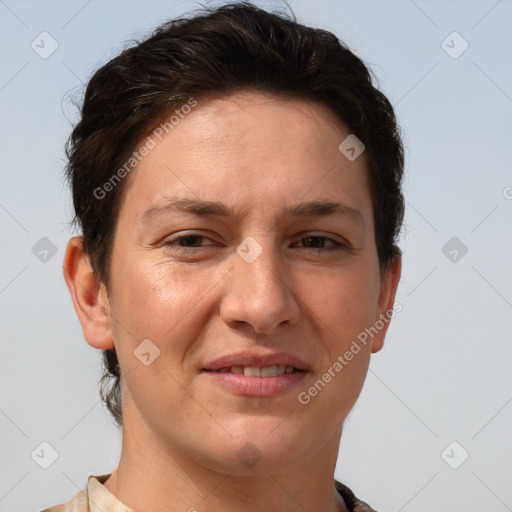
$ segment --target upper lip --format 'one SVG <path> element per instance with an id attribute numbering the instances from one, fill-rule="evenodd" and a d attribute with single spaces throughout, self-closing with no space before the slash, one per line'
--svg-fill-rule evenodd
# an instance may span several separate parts
<path id="1" fill-rule="evenodd" d="M 227 368 L 235 366 L 252 367 L 263 367 L 284 365 L 287 366 L 292 366 L 300 370 L 309 370 L 308 365 L 298 357 L 284 352 L 271 352 L 262 354 L 258 354 L 253 352 L 239 352 L 220 357 L 214 360 L 205 365 L 204 370 L 218 370 L 223 368 Z"/>

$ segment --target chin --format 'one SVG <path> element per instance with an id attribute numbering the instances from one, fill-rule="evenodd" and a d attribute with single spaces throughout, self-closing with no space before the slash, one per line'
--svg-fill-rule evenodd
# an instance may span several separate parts
<path id="1" fill-rule="evenodd" d="M 290 461 L 289 452 L 286 446 L 281 445 L 277 449 L 273 442 L 266 445 L 258 444 L 248 441 L 241 444 L 236 442 L 229 448 L 221 453 L 210 454 L 202 461 L 205 465 L 216 471 L 235 476 L 265 476 L 276 471 L 276 469 L 290 465 Z"/>
<path id="2" fill-rule="evenodd" d="M 238 419 L 236 423 L 222 422 L 223 426 L 229 434 L 219 436 L 217 429 L 209 431 L 216 437 L 203 436 L 201 444 L 192 447 L 195 461 L 213 470 L 227 474 L 244 476 L 251 475 L 266 475 L 286 466 L 296 464 L 301 458 L 300 449 L 304 444 L 300 434 L 292 429 L 282 417 L 268 417 L 258 418 L 246 416 Z"/>

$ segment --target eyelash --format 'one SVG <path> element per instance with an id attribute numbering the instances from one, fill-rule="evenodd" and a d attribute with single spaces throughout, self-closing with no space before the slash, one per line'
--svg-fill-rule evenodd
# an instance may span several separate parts
<path id="1" fill-rule="evenodd" d="M 190 253 L 195 252 L 202 247 L 208 247 L 214 244 L 210 244 L 206 246 L 189 247 L 178 245 L 175 243 L 188 238 L 198 238 L 210 240 L 207 236 L 191 233 L 189 234 L 181 235 L 164 242 L 165 246 L 170 248 L 179 252 Z M 304 249 L 309 249 L 310 251 L 322 253 L 346 250 L 347 246 L 343 243 L 337 241 L 332 238 L 320 235 L 310 234 L 306 236 L 302 236 L 299 240 L 305 240 L 311 238 L 322 239 L 320 240 L 328 241 L 334 244 L 334 246 L 325 248 L 305 247 L 301 247 Z"/>

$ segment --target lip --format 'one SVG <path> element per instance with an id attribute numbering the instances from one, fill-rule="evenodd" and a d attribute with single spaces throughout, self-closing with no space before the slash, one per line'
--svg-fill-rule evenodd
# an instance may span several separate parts
<path id="1" fill-rule="evenodd" d="M 310 369 L 306 363 L 296 356 L 282 352 L 271 352 L 259 354 L 252 352 L 240 352 L 220 357 L 206 364 L 203 370 L 217 370 L 228 367 L 237 366 L 245 366 L 260 367 L 285 365 L 286 366 L 293 366 L 300 370 L 309 371 Z M 269 377 L 270 380 L 275 377 Z"/>
<path id="2" fill-rule="evenodd" d="M 309 366 L 302 360 L 296 356 L 282 352 L 271 352 L 260 354 L 252 352 L 241 352 L 220 357 L 209 363 L 202 370 L 202 374 L 206 375 L 216 383 L 225 389 L 238 395 L 248 397 L 268 398 L 275 397 L 294 388 L 310 370 Z M 301 371 L 294 372 L 289 374 L 285 373 L 274 377 L 254 377 L 231 373 L 222 373 L 215 371 L 224 368 L 229 368 L 235 366 L 265 367 L 276 365 L 292 366 Z"/>
<path id="3" fill-rule="evenodd" d="M 202 372 L 214 381 L 225 389 L 238 395 L 246 397 L 271 398 L 292 390 L 308 372 L 303 371 L 280 375 L 275 377 L 253 377 L 230 373 L 220 373 L 206 370 Z"/>

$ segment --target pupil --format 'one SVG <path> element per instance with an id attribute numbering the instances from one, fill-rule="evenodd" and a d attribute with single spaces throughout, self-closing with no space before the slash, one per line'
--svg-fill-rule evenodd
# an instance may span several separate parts
<path id="1" fill-rule="evenodd" d="M 319 243 L 320 246 L 324 245 L 323 244 L 321 237 L 315 236 L 310 236 L 312 237 L 307 237 L 306 239 L 308 242 L 309 243 L 305 244 L 309 247 L 313 247 L 311 246 L 317 247 Z M 314 242 L 310 243 L 309 242 L 311 242 L 312 241 Z"/>
<path id="2" fill-rule="evenodd" d="M 196 242 L 200 240 L 201 237 L 198 235 L 189 235 L 180 239 L 180 245 L 185 246 L 194 245 L 192 246 L 197 246 L 197 244 L 194 244 L 194 239 Z M 188 243 L 189 241 L 190 243 L 190 244 Z"/>

